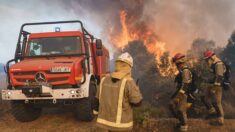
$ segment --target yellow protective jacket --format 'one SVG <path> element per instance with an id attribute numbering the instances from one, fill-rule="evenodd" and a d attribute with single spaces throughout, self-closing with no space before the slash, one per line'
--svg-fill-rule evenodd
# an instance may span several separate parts
<path id="1" fill-rule="evenodd" d="M 139 88 L 136 84 L 132 78 L 115 79 L 110 76 L 112 75 L 107 75 L 106 77 L 102 78 L 99 88 L 97 92 L 97 97 L 99 100 L 99 108 L 97 122 L 97 126 L 106 129 L 113 131 L 122 131 L 131 130 L 133 126 L 133 112 L 131 104 L 135 104 L 139 103 L 142 99 L 142 96 L 139 90 Z"/>

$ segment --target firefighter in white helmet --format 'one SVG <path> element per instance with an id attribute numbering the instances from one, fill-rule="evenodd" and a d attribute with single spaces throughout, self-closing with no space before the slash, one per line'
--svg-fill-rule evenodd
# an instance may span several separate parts
<path id="1" fill-rule="evenodd" d="M 133 113 L 132 108 L 133 106 L 137 106 L 141 103 L 142 99 L 142 96 L 140 92 L 139 88 L 134 81 L 131 76 L 131 72 L 133 65 L 133 59 L 129 53 L 124 53 L 119 56 L 115 62 L 115 71 L 112 73 L 107 75 L 101 80 L 99 88 L 97 92 L 97 97 L 99 100 L 99 106 L 97 122 L 97 127 L 98 125 L 97 131 L 109 131 L 107 132 L 116 131 L 131 131 L 133 126 Z"/>

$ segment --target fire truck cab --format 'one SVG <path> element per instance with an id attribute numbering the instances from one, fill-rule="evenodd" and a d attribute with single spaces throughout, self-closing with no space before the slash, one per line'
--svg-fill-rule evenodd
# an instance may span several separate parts
<path id="1" fill-rule="evenodd" d="M 74 113 L 77 119 L 84 121 L 90 121 L 94 118 L 93 109 L 97 103 L 95 98 L 97 87 L 102 77 L 109 72 L 109 52 L 102 44 L 101 40 L 97 39 L 86 30 L 81 21 L 58 21 L 55 22 L 26 23 L 22 25 L 20 31 L 15 53 L 15 58 L 7 62 L 6 67 L 6 71 L 8 78 L 8 85 L 7 90 L 2 90 L 2 100 L 11 100 L 12 114 L 18 120 L 24 122 L 32 121 L 38 118 L 41 114 L 42 108 L 48 105 L 72 105 Z M 54 24 L 78 24 L 81 28 L 81 30 L 69 31 L 62 31 L 57 27 L 54 32 L 29 32 L 25 30 L 25 27 L 39 25 L 45 25 L 50 26 Z"/>

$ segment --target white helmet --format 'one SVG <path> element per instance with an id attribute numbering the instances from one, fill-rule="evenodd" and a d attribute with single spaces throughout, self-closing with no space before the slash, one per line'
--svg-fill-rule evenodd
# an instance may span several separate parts
<path id="1" fill-rule="evenodd" d="M 117 61 L 122 61 L 128 64 L 132 67 L 133 67 L 133 59 L 131 55 L 127 52 L 126 52 L 122 54 L 117 58 L 116 62 Z"/>

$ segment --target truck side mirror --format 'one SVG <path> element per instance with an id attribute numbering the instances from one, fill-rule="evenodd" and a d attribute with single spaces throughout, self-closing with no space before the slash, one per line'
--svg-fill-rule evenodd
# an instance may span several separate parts
<path id="1" fill-rule="evenodd" d="M 97 49 L 96 54 L 98 56 L 103 56 L 103 50 L 101 49 Z"/>
<path id="2" fill-rule="evenodd" d="M 15 59 L 20 59 L 22 56 L 21 50 L 21 46 L 22 45 L 18 44 L 17 45 L 15 53 Z"/>
<path id="3" fill-rule="evenodd" d="M 100 39 L 96 39 L 96 49 L 102 49 L 102 40 Z"/>

